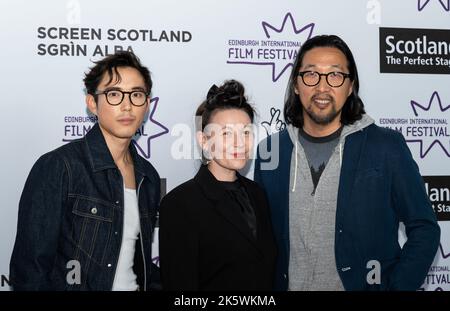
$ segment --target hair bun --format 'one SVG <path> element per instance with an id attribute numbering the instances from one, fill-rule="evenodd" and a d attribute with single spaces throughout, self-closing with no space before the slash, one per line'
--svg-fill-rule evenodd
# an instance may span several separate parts
<path id="1" fill-rule="evenodd" d="M 225 81 L 225 82 L 221 88 L 222 88 L 224 93 L 229 97 L 244 97 L 244 94 L 245 90 L 242 84 L 239 82 L 235 80 L 227 80 L 229 81 Z"/>
<path id="2" fill-rule="evenodd" d="M 208 123 L 210 122 L 213 112 L 218 110 L 237 109 L 244 111 L 249 117 L 252 123 L 253 122 L 255 111 L 253 107 L 249 104 L 245 95 L 245 88 L 240 82 L 232 79 L 225 81 L 221 86 L 213 85 L 209 89 L 205 100 L 198 107 L 195 115 L 202 118 L 200 120 L 201 124 L 196 124 L 197 130 L 203 130 Z"/>
<path id="3" fill-rule="evenodd" d="M 212 85 L 208 92 L 207 97 L 207 102 L 210 104 L 221 104 L 219 103 L 226 104 L 233 103 L 237 105 L 241 105 L 246 102 L 245 93 L 245 89 L 243 85 L 239 82 L 235 80 L 227 80 L 224 84 L 219 87 Z"/>
<path id="4" fill-rule="evenodd" d="M 210 88 L 207 94 L 207 100 L 208 100 L 217 95 L 219 91 L 218 92 L 219 87 L 218 89 L 217 85 L 213 84 Z"/>

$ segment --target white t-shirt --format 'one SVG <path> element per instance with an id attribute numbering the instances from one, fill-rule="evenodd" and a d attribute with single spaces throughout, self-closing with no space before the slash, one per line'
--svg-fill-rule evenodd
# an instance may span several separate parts
<path id="1" fill-rule="evenodd" d="M 124 187 L 124 221 L 122 241 L 117 267 L 112 290 L 115 291 L 135 291 L 138 289 L 138 285 L 136 281 L 137 277 L 133 270 L 135 250 L 135 246 L 140 230 L 140 223 L 138 205 L 136 190 L 134 189 L 128 189 Z"/>

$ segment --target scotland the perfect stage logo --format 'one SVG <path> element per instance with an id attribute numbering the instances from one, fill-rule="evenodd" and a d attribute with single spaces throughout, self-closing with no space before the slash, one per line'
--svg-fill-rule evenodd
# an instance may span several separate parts
<path id="1" fill-rule="evenodd" d="M 306 23 L 300 20 L 295 20 L 291 13 L 287 13 L 281 21 L 261 21 L 261 36 L 257 38 L 230 38 L 227 43 L 227 63 L 233 65 L 248 65 L 262 67 L 267 67 L 259 70 L 266 71 L 268 76 L 275 82 L 291 67 L 303 42 L 312 37 L 315 23 Z"/>
<path id="2" fill-rule="evenodd" d="M 401 73 L 424 74 L 450 74 L 450 30 L 446 29 L 421 29 L 399 28 L 379 28 L 380 68 L 380 73 Z"/>
<path id="3" fill-rule="evenodd" d="M 436 214 L 438 221 L 450 221 L 450 176 L 423 176 L 425 187 L 426 192 L 430 200 L 432 207 Z"/>

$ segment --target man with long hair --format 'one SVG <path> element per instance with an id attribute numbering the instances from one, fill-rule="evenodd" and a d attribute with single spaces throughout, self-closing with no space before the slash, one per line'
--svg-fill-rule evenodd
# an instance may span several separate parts
<path id="1" fill-rule="evenodd" d="M 278 255 L 275 289 L 282 290 L 417 290 L 421 285 L 434 258 L 439 243 L 440 231 L 420 174 L 402 135 L 394 131 L 378 127 L 365 112 L 363 103 L 358 95 L 359 83 L 355 61 L 349 48 L 343 40 L 333 35 L 322 35 L 307 40 L 302 46 L 295 61 L 287 89 L 284 110 L 286 129 L 269 137 L 260 144 L 255 165 L 255 180 L 265 188 L 270 204 L 274 232 L 278 245 Z M 403 247 L 399 246 L 398 235 L 399 222 L 404 222 L 407 240 Z M 275 157 L 279 163 L 274 167 L 267 165 Z"/>

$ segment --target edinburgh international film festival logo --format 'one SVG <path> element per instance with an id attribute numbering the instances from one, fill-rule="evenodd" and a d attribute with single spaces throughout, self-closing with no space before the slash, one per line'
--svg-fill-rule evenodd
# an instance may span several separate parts
<path id="1" fill-rule="evenodd" d="M 419 290 L 424 291 L 424 290 L 431 291 L 445 291 L 449 290 L 450 278 L 450 268 L 449 264 L 450 260 L 450 251 L 442 242 L 439 244 L 438 253 L 439 261 L 437 264 L 430 266 L 429 270 L 423 284 Z"/>
<path id="2" fill-rule="evenodd" d="M 448 113 L 444 113 L 450 109 L 450 98 L 445 99 L 440 96 L 437 90 L 429 95 L 420 99 L 410 99 L 411 116 L 406 118 L 392 117 L 379 119 L 379 125 L 385 127 L 393 129 L 403 134 L 407 142 L 412 146 L 418 146 L 419 154 L 420 158 L 424 158 L 432 152 L 433 150 L 448 160 L 450 157 L 450 130 Z"/>
<path id="3" fill-rule="evenodd" d="M 159 102 L 159 97 L 155 97 L 150 100 L 150 109 L 148 115 L 148 117 L 137 131 L 132 141 L 140 155 L 147 159 L 151 159 L 151 141 L 169 132 L 169 129 L 154 118 L 155 113 Z M 97 120 L 96 116 L 88 115 L 90 116 L 65 116 L 64 119 L 63 142 L 69 142 L 76 139 L 82 138 L 94 125 Z"/>
<path id="4" fill-rule="evenodd" d="M 230 38 L 227 43 L 227 64 L 250 65 L 255 65 L 270 68 L 272 81 L 275 82 L 291 67 L 303 42 L 311 38 L 315 25 L 314 23 L 306 23 L 302 21 L 295 20 L 291 13 L 287 13 L 282 21 L 273 24 L 265 21 L 261 21 L 261 36 L 257 38 Z"/>

